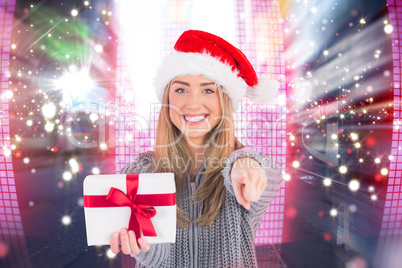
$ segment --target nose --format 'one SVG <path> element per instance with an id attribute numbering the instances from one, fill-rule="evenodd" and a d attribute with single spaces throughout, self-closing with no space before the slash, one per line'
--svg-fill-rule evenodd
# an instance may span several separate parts
<path id="1" fill-rule="evenodd" d="M 191 92 L 189 95 L 187 102 L 187 108 L 192 109 L 198 108 L 202 106 L 202 99 L 200 95 L 194 92 Z"/>

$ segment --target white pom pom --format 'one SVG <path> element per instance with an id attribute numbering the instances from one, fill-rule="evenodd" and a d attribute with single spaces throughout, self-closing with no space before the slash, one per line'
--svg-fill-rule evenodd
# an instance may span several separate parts
<path id="1" fill-rule="evenodd" d="M 274 80 L 275 79 L 261 78 L 263 79 L 259 79 L 258 84 L 252 87 L 247 87 L 247 91 L 246 93 L 249 100 L 256 104 L 265 104 L 273 100 L 276 96 L 280 85 L 278 81 Z"/>

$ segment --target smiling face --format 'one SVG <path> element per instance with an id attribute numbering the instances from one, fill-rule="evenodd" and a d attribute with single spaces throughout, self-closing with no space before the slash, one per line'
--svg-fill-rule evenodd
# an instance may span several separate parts
<path id="1" fill-rule="evenodd" d="M 218 124 L 221 114 L 221 108 L 219 90 L 214 81 L 210 80 L 200 75 L 198 76 L 184 76 L 174 78 L 171 82 L 169 90 L 169 112 L 170 118 L 173 123 L 183 134 L 187 142 L 194 146 L 193 144 L 202 145 L 205 135 Z"/>

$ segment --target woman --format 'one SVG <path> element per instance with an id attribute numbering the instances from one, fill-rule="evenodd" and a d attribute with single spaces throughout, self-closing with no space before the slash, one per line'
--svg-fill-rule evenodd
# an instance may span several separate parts
<path id="1" fill-rule="evenodd" d="M 173 172 L 175 176 L 177 195 L 177 215 L 176 242 L 170 243 L 149 245 L 141 238 L 136 238 L 134 232 L 123 228 L 120 233 L 114 233 L 111 239 L 111 252 L 118 253 L 121 249 L 124 254 L 130 254 L 137 259 L 137 267 L 257 267 L 254 243 L 255 234 L 265 212 L 279 190 L 282 180 L 281 170 L 271 158 L 241 145 L 234 135 L 233 112 L 236 108 L 236 104 L 244 95 L 244 82 L 248 84 L 247 94 L 250 99 L 260 103 L 269 101 L 276 94 L 277 82 L 258 80 L 253 68 L 242 52 L 221 38 L 205 32 L 189 30 L 183 33 L 176 43 L 174 52 L 166 57 L 159 69 L 155 84 L 158 96 L 163 105 L 160 112 L 156 133 L 156 141 L 155 152 L 150 151 L 139 155 L 135 161 L 122 169 L 121 174 L 156 172 Z"/>

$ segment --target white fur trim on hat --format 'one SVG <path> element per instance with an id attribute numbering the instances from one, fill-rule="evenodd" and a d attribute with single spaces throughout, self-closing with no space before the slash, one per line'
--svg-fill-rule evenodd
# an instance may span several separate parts
<path id="1" fill-rule="evenodd" d="M 231 99 L 233 112 L 236 112 L 237 108 L 237 102 L 242 100 L 243 97 L 246 92 L 246 86 L 247 86 L 243 80 L 237 77 L 237 70 L 233 71 L 230 65 L 221 62 L 207 53 L 189 53 L 174 51 L 171 54 L 167 55 L 159 68 L 154 82 L 157 96 L 162 103 L 163 94 L 166 87 L 173 78 L 188 75 L 203 75 L 204 77 L 213 81 L 217 84 L 222 86 L 224 91 L 229 97 Z"/>
<path id="2" fill-rule="evenodd" d="M 279 82 L 273 79 L 264 78 L 260 78 L 259 80 L 258 78 L 258 84 L 253 86 L 254 87 L 247 87 L 246 91 L 247 96 L 249 100 L 256 104 L 265 104 L 269 102 L 275 98 L 278 92 L 278 89 L 280 85 Z"/>

